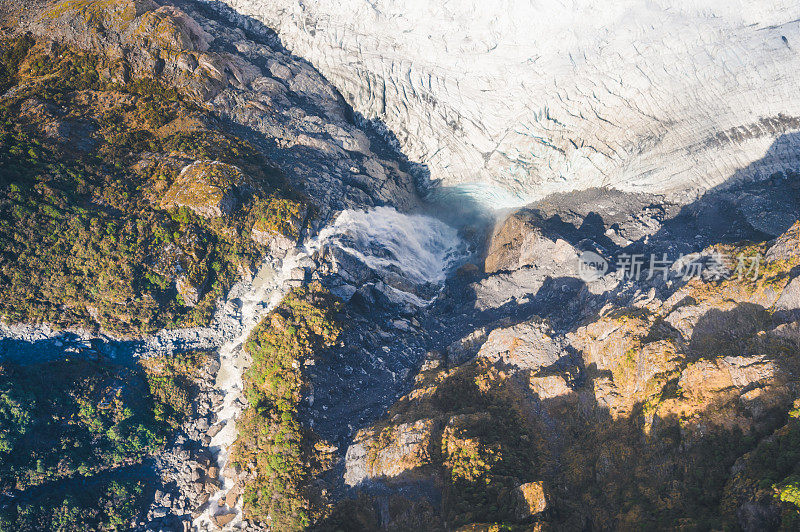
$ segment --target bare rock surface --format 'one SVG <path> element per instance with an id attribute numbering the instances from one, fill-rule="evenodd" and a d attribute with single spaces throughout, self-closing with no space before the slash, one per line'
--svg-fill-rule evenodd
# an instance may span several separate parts
<path id="1" fill-rule="evenodd" d="M 357 434 L 353 445 L 347 449 L 345 479 L 346 485 L 355 486 L 367 479 L 391 480 L 398 477 L 407 482 L 421 472 L 417 471 L 430 463 L 429 454 L 432 441 L 433 420 L 421 420 L 410 424 L 404 424 L 388 429 L 390 433 L 368 431 Z M 389 445 L 381 445 L 388 440 Z"/>

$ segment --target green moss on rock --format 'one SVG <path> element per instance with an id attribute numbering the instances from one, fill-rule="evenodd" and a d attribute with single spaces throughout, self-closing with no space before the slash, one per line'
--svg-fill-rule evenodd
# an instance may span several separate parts
<path id="1" fill-rule="evenodd" d="M 326 502 L 313 489 L 311 482 L 326 466 L 325 457 L 312 434 L 299 424 L 297 411 L 305 383 L 302 370 L 305 361 L 317 351 L 335 343 L 341 331 L 337 318 L 341 303 L 317 283 L 291 291 L 279 306 L 264 319 L 248 338 L 246 348 L 252 359 L 252 365 L 245 375 L 245 392 L 249 406 L 237 421 L 238 436 L 231 457 L 232 463 L 247 471 L 252 479 L 244 487 L 245 514 L 248 518 L 270 523 L 271 527 L 281 530 L 301 530 L 324 515 Z"/>
<path id="2" fill-rule="evenodd" d="M 6 322 L 45 322 L 58 326 L 86 326 L 124 334 L 148 333 L 163 327 L 202 325 L 210 319 L 215 304 L 242 271 L 251 270 L 268 249 L 250 234 L 257 223 L 295 238 L 304 220 L 292 214 L 305 212 L 304 200 L 292 191 L 278 171 L 256 148 L 218 125 L 210 114 L 174 89 L 153 80 L 132 80 L 122 83 L 102 74 L 120 68 L 119 61 L 24 36 L 5 42 L 0 55 L 0 82 L 14 85 L 13 95 L 0 102 L 0 242 L 0 319 Z"/>

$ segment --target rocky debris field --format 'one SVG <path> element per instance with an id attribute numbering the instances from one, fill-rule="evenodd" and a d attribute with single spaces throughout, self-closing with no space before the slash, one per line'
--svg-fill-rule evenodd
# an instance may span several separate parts
<path id="1" fill-rule="evenodd" d="M 217 487 L 219 472 L 214 470 L 209 446 L 211 439 L 221 427 L 215 424 L 216 414 L 221 404 L 220 395 L 213 387 L 216 375 L 219 370 L 219 362 L 213 358 L 204 369 L 199 381 L 199 392 L 194 401 L 194 415 L 187 419 L 171 438 L 166 447 L 156 458 L 155 467 L 160 477 L 159 487 L 154 493 L 152 502 L 143 519 L 135 524 L 139 530 L 190 530 L 191 519 L 200 514 L 210 495 Z"/>

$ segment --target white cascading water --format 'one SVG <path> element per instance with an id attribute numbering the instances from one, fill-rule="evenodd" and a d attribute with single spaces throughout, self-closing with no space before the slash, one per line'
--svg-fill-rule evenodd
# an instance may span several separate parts
<path id="1" fill-rule="evenodd" d="M 322 230 L 318 238 L 307 247 L 311 251 L 315 251 L 324 245 L 335 246 L 353 256 L 374 271 L 381 273 L 401 271 L 408 280 L 416 284 L 443 282 L 447 273 L 463 253 L 463 244 L 455 229 L 437 219 L 421 214 L 403 214 L 390 207 L 379 207 L 368 210 L 349 210 L 342 212 L 332 224 Z"/>
<path id="2" fill-rule="evenodd" d="M 194 528 L 213 530 L 219 529 L 211 521 L 213 515 L 235 511 L 238 515 L 226 526 L 235 528 L 241 521 L 241 513 L 238 508 L 229 508 L 219 503 L 233 486 L 233 481 L 225 476 L 223 472 L 227 464 L 231 447 L 237 438 L 236 419 L 242 411 L 245 401 L 243 394 L 243 376 L 245 357 L 243 349 L 248 337 L 264 316 L 279 304 L 286 291 L 284 283 L 293 269 L 299 265 L 305 256 L 299 253 L 288 255 L 277 272 L 268 261 L 262 265 L 250 283 L 243 283 L 233 288 L 228 296 L 228 302 L 238 298 L 241 302 L 241 330 L 234 338 L 225 342 L 218 351 L 220 364 L 215 383 L 215 388 L 222 392 L 222 407 L 217 413 L 217 423 L 224 427 L 212 438 L 209 446 L 216 459 L 220 474 L 219 479 L 222 487 L 209 498 L 207 509 L 194 522 Z"/>
<path id="3" fill-rule="evenodd" d="M 237 515 L 225 528 L 231 529 L 240 526 L 242 519 L 239 503 L 233 509 L 219 503 L 233 486 L 233 481 L 225 477 L 223 472 L 227 464 L 231 447 L 236 439 L 236 419 L 242 411 L 245 402 L 243 396 L 244 346 L 249 335 L 267 313 L 276 307 L 289 289 L 285 282 L 296 268 L 313 266 L 312 256 L 325 246 L 337 246 L 377 272 L 399 271 L 414 284 L 443 284 L 447 274 L 464 254 L 464 246 L 455 229 L 432 217 L 416 214 L 403 214 L 390 207 L 379 207 L 369 210 L 345 210 L 315 238 L 306 243 L 302 250 L 296 250 L 287 257 L 277 271 L 268 262 L 261 266 L 251 283 L 241 283 L 231 290 L 227 301 L 240 300 L 241 328 L 234 338 L 225 342 L 219 349 L 220 368 L 214 386 L 223 393 L 222 407 L 217 414 L 217 422 L 224 426 L 212 439 L 210 445 L 220 471 L 221 488 L 210 497 L 206 511 L 195 520 L 194 525 L 199 530 L 217 530 L 211 519 L 215 514 L 225 514 L 235 511 Z M 407 294 L 412 301 L 422 305 L 412 294 Z"/>

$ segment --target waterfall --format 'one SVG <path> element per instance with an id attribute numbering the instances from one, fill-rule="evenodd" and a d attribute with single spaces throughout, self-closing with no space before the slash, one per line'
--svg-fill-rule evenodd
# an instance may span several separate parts
<path id="1" fill-rule="evenodd" d="M 435 218 L 420 214 L 404 214 L 391 207 L 379 207 L 369 210 L 348 210 L 341 213 L 333 223 L 322 231 L 316 241 L 307 247 L 312 251 L 318 249 L 323 245 L 333 245 L 350 254 L 377 273 L 399 272 L 410 281 L 417 283 L 441 283 L 463 253 L 463 244 L 455 229 Z"/>
<path id="2" fill-rule="evenodd" d="M 455 229 L 433 217 L 420 214 L 404 214 L 391 207 L 379 207 L 368 210 L 345 210 L 314 238 L 288 256 L 276 270 L 268 261 L 261 266 L 252 281 L 240 283 L 233 288 L 222 308 L 229 312 L 240 313 L 241 330 L 228 338 L 219 349 L 220 368 L 215 383 L 216 389 L 222 392 L 222 407 L 217 413 L 217 424 L 224 425 L 211 441 L 210 447 L 219 468 L 221 488 L 209 498 L 207 510 L 195 520 L 194 525 L 201 529 L 215 530 L 210 518 L 217 513 L 229 513 L 234 509 L 238 515 L 228 526 L 234 527 L 241 522 L 241 509 L 222 507 L 218 503 L 235 484 L 223 474 L 231 448 L 237 437 L 236 418 L 241 414 L 244 404 L 242 375 L 246 368 L 243 348 L 250 333 L 266 315 L 278 305 L 289 289 L 286 283 L 296 269 L 314 267 L 313 256 L 326 247 L 335 247 L 351 256 L 377 274 L 400 276 L 413 285 L 431 285 L 440 286 L 465 253 L 465 247 Z M 388 286 L 390 290 L 401 293 L 401 297 L 420 307 L 427 303 L 416 296 Z"/>

